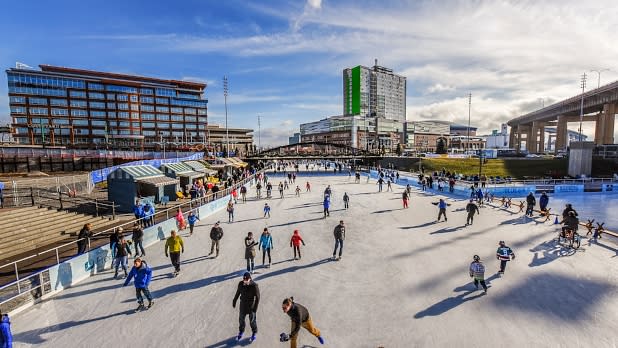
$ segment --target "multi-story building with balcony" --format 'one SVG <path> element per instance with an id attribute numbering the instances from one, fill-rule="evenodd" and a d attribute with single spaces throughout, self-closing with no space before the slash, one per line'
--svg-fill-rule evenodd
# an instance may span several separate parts
<path id="1" fill-rule="evenodd" d="M 12 120 L 13 137 L 18 144 L 64 146 L 72 148 L 96 148 L 150 150 L 158 147 L 163 143 L 186 147 L 207 142 L 207 100 L 203 98 L 206 84 L 70 68 L 40 65 L 40 70 L 19 67 L 6 70 L 9 90 L 9 101 Z"/>

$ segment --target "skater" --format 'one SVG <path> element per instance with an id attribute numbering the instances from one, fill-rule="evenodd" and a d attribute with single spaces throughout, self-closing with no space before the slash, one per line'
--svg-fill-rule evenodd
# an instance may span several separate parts
<path id="1" fill-rule="evenodd" d="M 253 273 L 254 269 L 254 261 L 256 254 L 255 247 L 258 243 L 254 240 L 252 232 L 248 232 L 247 236 L 244 240 L 245 248 L 245 257 L 247 264 L 247 272 Z"/>
<path id="2" fill-rule="evenodd" d="M 287 314 L 291 319 L 291 331 L 289 335 L 284 333 L 280 335 L 280 342 L 290 341 L 290 348 L 297 348 L 298 336 L 301 326 L 304 328 L 317 338 L 320 344 L 324 344 L 324 340 L 321 336 L 320 330 L 314 326 L 312 319 L 306 307 L 300 304 L 294 302 L 293 297 L 283 299 L 282 308 L 283 312 Z"/>
<path id="3" fill-rule="evenodd" d="M 234 204 L 231 198 L 230 199 L 229 201 L 228 201 L 226 209 L 228 213 L 228 223 L 230 223 L 234 221 Z"/>
<path id="4" fill-rule="evenodd" d="M 331 214 L 329 214 L 330 200 L 330 196 L 326 195 L 324 197 L 323 204 L 323 208 L 324 218 L 325 218 Z"/>
<path id="5" fill-rule="evenodd" d="M 526 198 L 527 206 L 525 215 L 530 217 L 534 216 L 533 215 L 534 206 L 536 205 L 536 200 L 532 192 L 530 192 L 528 196 Z"/>
<path id="6" fill-rule="evenodd" d="M 266 185 L 267 198 L 270 199 L 272 196 L 272 185 L 269 181 Z"/>
<path id="7" fill-rule="evenodd" d="M 261 192 L 262 186 L 260 182 L 258 180 L 258 183 L 256 185 L 256 198 L 259 199 L 261 198 Z"/>
<path id="8" fill-rule="evenodd" d="M 153 299 L 150 292 L 148 288 L 152 278 L 152 272 L 151 268 L 147 265 L 146 261 L 141 259 L 142 258 L 138 257 L 134 261 L 134 265 L 130 271 L 128 276 L 125 280 L 123 287 L 128 285 L 130 281 L 134 278 L 134 283 L 138 305 L 136 312 L 144 309 L 143 296 L 147 297 L 148 303 L 147 308 L 151 308 L 154 303 Z"/>
<path id="9" fill-rule="evenodd" d="M 484 294 L 487 294 L 487 288 L 486 283 L 484 277 L 485 268 L 478 255 L 473 255 L 473 261 L 469 267 L 469 274 L 474 280 L 474 285 L 478 291 L 478 284 L 480 283 L 484 290 Z"/>
<path id="10" fill-rule="evenodd" d="M 480 212 L 478 206 L 474 203 L 475 202 L 471 199 L 467 205 L 466 208 L 467 213 L 466 226 L 468 225 L 472 225 L 473 223 L 474 215 L 476 214 L 480 214 Z"/>
<path id="11" fill-rule="evenodd" d="M 381 177 L 377 180 L 377 184 L 379 187 L 379 192 L 382 192 L 383 185 L 384 181 L 382 177 Z"/>
<path id="12" fill-rule="evenodd" d="M 288 181 L 289 180 L 284 180 L 284 186 L 283 188 L 287 190 L 288 188 L 289 190 Z M 289 177 L 291 178 L 291 176 Z M 291 183 L 291 179 L 290 180 Z"/>
<path id="13" fill-rule="evenodd" d="M 349 197 L 347 193 L 348 192 L 345 192 L 343 197 L 344 207 L 346 209 L 350 208 L 349 207 Z"/>
<path id="14" fill-rule="evenodd" d="M 506 246 L 504 241 L 500 241 L 499 244 L 499 248 L 497 249 L 496 256 L 497 259 L 500 260 L 500 268 L 498 273 L 501 275 L 504 274 L 507 262 L 515 259 L 515 255 L 513 251 L 512 251 L 510 247 Z"/>
<path id="15" fill-rule="evenodd" d="M 270 233 L 266 227 L 265 227 L 259 241 L 258 248 L 258 250 L 262 249 L 263 259 L 262 265 L 264 268 L 265 264 L 266 255 L 268 255 L 268 258 L 269 264 L 265 267 L 270 268 L 271 266 L 271 249 L 273 249 L 273 242 L 272 237 Z"/>
<path id="16" fill-rule="evenodd" d="M 11 326 L 10 319 L 8 314 L 2 314 L 0 311 L 0 348 L 12 348 L 13 338 L 11 330 Z"/>
<path id="17" fill-rule="evenodd" d="M 264 214 L 264 218 L 266 218 L 268 216 L 269 219 L 270 217 L 270 212 L 271 208 L 270 207 L 266 202 L 263 209 Z"/>
<path id="18" fill-rule="evenodd" d="M 144 233 L 142 228 L 137 221 L 135 221 L 133 226 L 132 235 L 132 240 L 135 250 L 135 257 L 144 256 L 146 255 L 143 246 L 143 237 Z M 141 256 L 139 253 L 141 250 Z"/>
<path id="19" fill-rule="evenodd" d="M 77 255 L 81 255 L 81 254 L 85 253 L 87 247 L 90 243 L 90 238 L 91 238 L 93 234 L 91 230 L 92 226 L 90 223 L 86 223 L 80 231 L 78 235 L 78 240 L 77 244 L 78 246 L 78 250 Z M 137 220 L 136 223 L 138 223 Z"/>
<path id="20" fill-rule="evenodd" d="M 178 275 L 180 271 L 180 254 L 184 252 L 184 244 L 182 238 L 177 234 L 175 230 L 171 230 L 171 236 L 166 240 L 165 249 L 165 256 L 170 258 L 171 262 L 174 267 L 173 277 Z"/>
<path id="21" fill-rule="evenodd" d="M 567 203 L 564 210 L 563 210 L 562 214 L 562 218 L 565 219 L 568 217 L 570 211 L 573 211 L 576 217 L 578 216 L 578 215 L 576 211 L 572 206 L 572 205 L 573 204 Z"/>
<path id="22" fill-rule="evenodd" d="M 184 230 L 186 227 L 186 222 L 184 218 L 184 216 L 181 209 L 179 207 L 177 214 L 176 213 L 176 218 L 177 226 L 179 231 Z"/>
<path id="23" fill-rule="evenodd" d="M 408 203 L 409 199 L 409 194 L 407 190 L 404 190 L 402 194 L 402 196 L 403 208 L 405 209 L 409 207 Z"/>
<path id="24" fill-rule="evenodd" d="M 240 191 L 242 199 L 242 202 L 245 203 L 246 203 L 246 199 L 247 189 L 245 186 L 241 186 Z"/>
<path id="25" fill-rule="evenodd" d="M 390 191 L 392 192 L 391 180 L 390 177 L 387 181 L 387 192 Z"/>
<path id="26" fill-rule="evenodd" d="M 123 269 L 125 279 L 128 275 L 127 272 L 128 256 L 132 254 L 129 246 L 123 236 L 121 234 L 119 241 L 115 245 L 113 252 L 114 257 L 113 262 L 113 266 L 115 270 L 114 279 L 118 278 L 118 271 L 120 267 Z"/>
<path id="27" fill-rule="evenodd" d="M 324 192 L 324 196 L 326 197 L 326 196 L 330 197 L 332 193 L 332 189 L 331 189 L 330 185 L 328 185 Z"/>
<path id="28" fill-rule="evenodd" d="M 540 209 L 543 215 L 544 214 L 547 212 L 547 207 L 549 202 L 549 198 L 545 191 L 543 191 L 539 199 Z"/>
<path id="29" fill-rule="evenodd" d="M 238 204 L 237 203 L 238 192 L 236 188 L 234 188 L 231 193 L 232 197 L 234 201 L 234 204 Z"/>
<path id="30" fill-rule="evenodd" d="M 143 209 L 142 217 L 144 222 L 144 226 L 147 227 L 154 225 L 154 221 L 155 209 L 153 205 L 149 202 L 147 202 Z"/>
<path id="31" fill-rule="evenodd" d="M 245 317 L 249 315 L 249 321 L 252 332 L 250 339 L 251 342 L 255 341 L 258 331 L 256 314 L 260 299 L 260 293 L 258 285 L 253 281 L 249 272 L 245 272 L 243 276 L 243 280 L 238 283 L 237 290 L 233 299 L 233 307 L 234 309 L 240 296 L 239 321 L 239 332 L 236 338 L 237 342 L 241 340 L 243 336 L 245 328 Z"/>
<path id="32" fill-rule="evenodd" d="M 560 222 L 565 225 L 562 228 L 561 237 L 563 238 L 567 238 L 567 231 L 570 231 L 570 233 L 573 233 L 578 231 L 579 224 L 579 220 L 576 215 L 574 211 L 569 211 L 567 217 Z"/>
<path id="33" fill-rule="evenodd" d="M 300 235 L 298 230 L 294 230 L 293 235 L 291 238 L 290 243 L 290 247 L 293 247 L 294 253 L 294 260 L 300 260 L 301 258 L 300 246 L 302 242 L 303 247 L 306 244 Z M 298 259 L 297 256 L 297 251 L 298 253 Z"/>
<path id="34" fill-rule="evenodd" d="M 189 226 L 190 232 L 190 236 L 193 234 L 195 223 L 200 220 L 194 213 L 193 211 L 190 211 L 188 215 L 187 219 Z"/>
<path id="35" fill-rule="evenodd" d="M 309 181 L 307 181 L 306 184 L 306 192 L 311 192 L 311 186 Z"/>
<path id="36" fill-rule="evenodd" d="M 406 187 L 406 191 L 408 194 L 409 197 L 411 193 L 411 188 L 410 184 L 407 184 Z"/>
<path id="37" fill-rule="evenodd" d="M 345 238 L 345 228 L 344 221 L 342 220 L 341 219 L 339 224 L 335 226 L 334 231 L 335 245 L 333 253 L 333 260 L 340 260 L 342 256 L 343 247 Z M 339 246 L 339 256 L 337 259 L 336 256 L 337 249 Z"/>
<path id="38" fill-rule="evenodd" d="M 298 197 L 300 197 L 300 194 L 301 190 L 299 186 L 297 184 L 295 191 L 295 195 Z"/>
<path id="39" fill-rule="evenodd" d="M 280 182 L 278 186 L 278 189 L 280 194 L 280 198 L 284 198 L 284 187 L 281 182 Z M 286 182 L 287 184 L 287 181 Z"/>
<path id="40" fill-rule="evenodd" d="M 212 255 L 215 251 L 216 249 L 216 253 L 214 258 L 218 257 L 219 253 L 220 240 L 222 239 L 223 235 L 224 234 L 219 221 L 217 221 L 211 229 L 210 233 L 211 243 L 211 249 L 209 254 L 207 255 Z"/>
<path id="41" fill-rule="evenodd" d="M 445 221 L 447 221 L 446 210 L 447 206 L 450 206 L 450 204 L 446 203 L 443 199 L 439 199 L 439 202 L 434 202 L 431 204 L 437 205 L 439 209 L 439 214 L 437 220 L 437 222 L 439 222 L 442 215 L 444 216 Z"/>

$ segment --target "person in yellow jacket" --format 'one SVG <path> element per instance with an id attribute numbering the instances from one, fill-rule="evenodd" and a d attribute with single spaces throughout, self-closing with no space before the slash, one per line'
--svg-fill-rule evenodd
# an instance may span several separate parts
<path id="1" fill-rule="evenodd" d="M 165 249 L 165 253 L 166 257 L 170 257 L 171 262 L 175 269 L 173 276 L 175 277 L 179 274 L 180 270 L 180 256 L 181 252 L 184 253 L 184 244 L 182 238 L 177 234 L 175 230 L 171 230 L 171 236 L 166 240 Z"/>

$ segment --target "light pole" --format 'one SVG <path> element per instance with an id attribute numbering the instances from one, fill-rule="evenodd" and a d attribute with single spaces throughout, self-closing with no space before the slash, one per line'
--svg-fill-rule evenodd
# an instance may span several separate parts
<path id="1" fill-rule="evenodd" d="M 580 115 L 579 132 L 579 140 L 581 143 L 582 139 L 582 128 L 583 116 L 584 110 L 583 112 L 584 102 L 584 93 L 586 85 L 586 73 L 582 74 L 581 83 L 582 92 L 581 99 Z"/>
<path id="2" fill-rule="evenodd" d="M 228 81 L 227 76 L 224 76 L 223 79 L 224 94 L 225 114 L 226 139 L 226 153 L 225 157 L 229 157 L 229 139 L 228 118 L 227 100 L 228 92 Z"/>
<path id="3" fill-rule="evenodd" d="M 471 94 L 470 92 L 468 96 L 469 106 L 469 112 L 467 134 L 467 139 L 466 152 L 468 152 L 470 145 L 470 128 L 471 110 Z"/>
<path id="4" fill-rule="evenodd" d="M 610 71 L 610 69 L 608 68 L 603 68 L 601 69 L 594 69 L 589 71 L 592 72 L 596 72 L 598 75 L 598 87 L 596 88 L 600 88 L 600 81 L 601 73 L 604 71 Z"/>

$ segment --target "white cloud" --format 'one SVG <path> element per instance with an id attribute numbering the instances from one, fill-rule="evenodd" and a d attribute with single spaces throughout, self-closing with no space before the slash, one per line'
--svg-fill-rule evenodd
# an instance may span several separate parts
<path id="1" fill-rule="evenodd" d="M 307 0 L 307 5 L 311 8 L 316 9 L 320 9 L 322 1 L 320 0 Z"/>
<path id="2" fill-rule="evenodd" d="M 457 88 L 456 87 L 449 85 L 444 85 L 440 83 L 437 83 L 431 86 L 427 89 L 427 93 L 445 92 L 449 91 L 453 91 Z"/>

